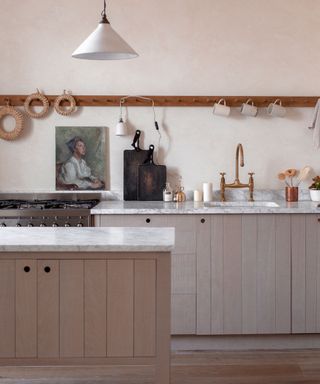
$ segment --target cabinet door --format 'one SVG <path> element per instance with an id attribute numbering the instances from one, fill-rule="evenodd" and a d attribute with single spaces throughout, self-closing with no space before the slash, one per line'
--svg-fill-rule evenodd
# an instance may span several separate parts
<path id="1" fill-rule="evenodd" d="M 172 308 L 171 314 L 172 334 L 196 334 L 196 274 L 197 224 L 201 220 L 194 215 L 186 215 L 100 215 L 96 222 L 103 226 L 110 226 L 157 227 L 175 227 L 175 247 L 172 253 L 171 263 L 172 277 L 171 283 L 172 289 L 172 296 L 171 300 Z"/>
<path id="2" fill-rule="evenodd" d="M 16 340 L 16 357 L 21 358 L 31 358 L 37 356 L 37 260 L 17 260 L 16 263 Z"/>
<path id="3" fill-rule="evenodd" d="M 60 304 L 59 295 L 59 281 L 60 277 L 59 266 L 59 260 L 38 260 L 38 286 L 37 290 L 38 300 L 38 358 L 59 358 L 59 335 L 60 329 L 59 308 Z"/>
<path id="4" fill-rule="evenodd" d="M 320 216 L 312 214 L 306 215 L 295 215 L 292 215 L 292 333 L 320 333 L 320 221 L 319 223 Z"/>
<path id="5" fill-rule="evenodd" d="M 84 299 L 84 260 L 61 260 L 60 263 L 60 357 L 84 357 Z"/>
<path id="6" fill-rule="evenodd" d="M 290 333 L 291 327 L 290 255 L 290 215 L 217 215 L 212 217 L 211 250 L 211 277 L 212 281 L 211 302 L 211 334 L 263 334 Z"/>
<path id="7" fill-rule="evenodd" d="M 0 358 L 11 358 L 15 356 L 15 260 L 0 260 Z"/>

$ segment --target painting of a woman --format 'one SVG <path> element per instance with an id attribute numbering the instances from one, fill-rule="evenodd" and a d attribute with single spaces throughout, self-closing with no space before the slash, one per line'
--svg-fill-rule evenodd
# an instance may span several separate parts
<path id="1" fill-rule="evenodd" d="M 87 158 L 87 147 L 86 140 L 81 136 L 74 135 L 68 140 L 64 142 L 65 148 L 67 148 L 69 154 L 66 160 L 62 162 L 57 161 L 56 182 L 57 189 L 70 190 L 100 190 L 105 188 L 105 183 L 102 178 L 97 175 L 91 164 L 88 163 Z"/>

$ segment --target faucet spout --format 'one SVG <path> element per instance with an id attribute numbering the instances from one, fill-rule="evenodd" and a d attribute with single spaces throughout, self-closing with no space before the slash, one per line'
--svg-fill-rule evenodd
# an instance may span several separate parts
<path id="1" fill-rule="evenodd" d="M 235 172 L 235 181 L 236 183 L 240 183 L 239 176 L 239 164 L 242 168 L 244 165 L 244 156 L 243 147 L 241 143 L 239 143 L 236 150 L 236 155 Z M 240 164 L 239 161 L 239 154 L 240 156 Z"/>

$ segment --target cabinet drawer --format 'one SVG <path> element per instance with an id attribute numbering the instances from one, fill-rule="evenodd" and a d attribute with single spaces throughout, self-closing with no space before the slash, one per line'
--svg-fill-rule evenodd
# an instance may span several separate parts
<path id="1" fill-rule="evenodd" d="M 100 226 L 117 227 L 142 227 L 146 226 L 159 227 L 163 227 L 167 226 L 166 217 L 162 215 L 100 215 Z"/>

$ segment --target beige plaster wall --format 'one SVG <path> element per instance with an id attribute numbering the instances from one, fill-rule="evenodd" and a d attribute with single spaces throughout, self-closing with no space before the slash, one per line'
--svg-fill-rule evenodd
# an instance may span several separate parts
<path id="1" fill-rule="evenodd" d="M 246 95 L 320 95 L 320 35 L 319 30 L 320 0 L 108 0 L 108 15 L 113 26 L 140 54 L 139 58 L 131 61 L 111 62 L 80 61 L 71 58 L 71 53 L 97 25 L 103 0 L 0 0 L 0 94 L 30 94 L 38 87 L 48 94 L 57 94 L 68 88 L 75 94 Z M 246 171 L 256 171 L 256 184 L 258 188 L 282 188 L 275 176 L 279 170 L 288 167 L 301 167 L 309 163 L 320 173 L 320 152 L 312 147 L 312 134 L 307 128 L 312 115 L 312 109 L 290 109 L 285 119 L 270 119 L 262 109 L 257 118 L 243 118 L 235 108 L 229 118 L 213 116 L 210 108 L 158 108 L 157 113 L 162 133 L 162 139 L 159 160 L 167 165 L 170 176 L 180 174 L 186 189 L 198 189 L 203 181 L 212 181 L 218 189 L 219 171 L 226 171 L 229 179 L 233 177 L 235 145 L 243 142 L 247 164 L 241 174 L 246 181 Z M 106 126 L 109 135 L 107 165 L 109 176 L 109 189 L 122 190 L 122 154 L 124 149 L 130 148 L 131 137 L 120 138 L 113 136 L 119 113 L 118 108 L 82 108 L 72 117 L 62 117 L 53 112 L 46 119 L 28 121 L 23 136 L 14 142 L 0 141 L 0 191 L 33 191 L 54 190 L 55 125 Z M 147 108 L 129 108 L 127 112 L 131 129 L 143 129 L 145 145 L 157 144 L 157 136 L 153 127 L 151 110 Z M 12 122 L 5 118 L 4 123 L 9 130 Z"/>

